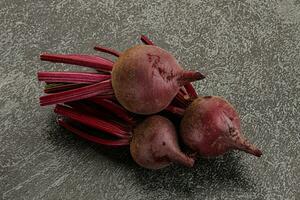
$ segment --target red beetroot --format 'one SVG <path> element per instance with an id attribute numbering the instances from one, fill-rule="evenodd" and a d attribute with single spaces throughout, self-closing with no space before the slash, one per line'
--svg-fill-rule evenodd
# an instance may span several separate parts
<path id="1" fill-rule="evenodd" d="M 112 84 L 114 91 L 114 93 L 119 102 L 128 110 L 134 113 L 143 114 L 151 114 L 159 112 L 168 106 L 179 91 L 180 87 L 185 85 L 190 82 L 204 78 L 201 73 L 197 72 L 184 71 L 180 66 L 172 55 L 166 51 L 156 46 L 150 45 L 137 45 L 123 52 L 113 66 L 112 75 Z"/>
<path id="2" fill-rule="evenodd" d="M 238 114 L 230 103 L 221 97 L 211 96 L 207 96 L 205 97 L 200 97 L 193 101 L 186 110 L 182 119 L 180 126 L 180 135 L 186 145 L 204 157 L 215 157 L 223 154 L 230 150 L 236 149 L 241 150 L 253 155 L 260 157 L 262 153 L 259 149 L 249 142 L 241 133 L 240 120 Z"/>
<path id="3" fill-rule="evenodd" d="M 130 143 L 130 151 L 133 158 L 140 166 L 151 169 L 159 169 L 165 167 L 169 165 L 173 162 L 178 163 L 190 167 L 192 167 L 194 163 L 194 160 L 183 153 L 181 151 L 178 144 L 176 131 L 174 126 L 171 121 L 164 117 L 157 115 L 149 117 L 136 127 L 134 128 L 131 142 Z"/>
<path id="4" fill-rule="evenodd" d="M 111 72 L 112 74 L 87 73 L 73 72 L 38 72 L 39 81 L 44 81 L 48 83 L 65 83 L 56 87 L 44 91 L 51 94 L 39 98 L 42 106 L 53 104 L 69 102 L 89 98 L 97 95 L 104 98 L 109 95 L 113 95 L 117 98 L 121 105 L 131 112 L 139 114 L 154 114 L 166 108 L 176 96 L 177 105 L 185 108 L 187 101 L 183 96 L 188 96 L 195 98 L 197 95 L 190 82 L 204 78 L 201 73 L 185 71 L 181 68 L 174 57 L 166 51 L 154 45 L 146 36 L 142 36 L 141 40 L 148 45 L 138 45 L 131 48 L 122 53 L 105 47 L 98 46 L 94 49 L 119 57 L 115 63 L 107 59 L 96 56 L 73 54 L 49 54 L 45 53 L 41 54 L 41 60 L 78 65 L 94 68 L 100 71 Z M 181 86 L 184 86 L 188 94 L 183 94 Z"/>

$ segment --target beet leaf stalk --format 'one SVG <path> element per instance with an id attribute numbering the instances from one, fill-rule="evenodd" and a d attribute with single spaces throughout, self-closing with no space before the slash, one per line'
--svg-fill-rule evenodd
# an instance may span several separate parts
<path id="1" fill-rule="evenodd" d="M 76 135 L 84 139 L 97 144 L 114 147 L 127 146 L 129 145 L 129 139 L 127 138 L 115 140 L 111 140 L 105 139 L 95 136 L 91 135 L 87 132 L 85 132 L 82 130 L 81 130 L 68 121 L 63 119 L 59 119 L 58 122 L 59 125 L 65 128 Z"/>
<path id="2" fill-rule="evenodd" d="M 56 105 L 54 112 L 60 116 L 58 119 L 58 124 L 62 126 L 76 135 L 86 140 L 99 144 L 106 146 L 113 147 L 128 146 L 130 139 L 130 128 L 125 125 L 126 122 L 116 118 L 117 113 L 111 113 L 98 107 L 92 106 L 94 105 L 88 101 L 90 100 L 82 100 L 70 102 L 65 105 Z M 103 134 L 111 137 L 108 139 L 103 138 Z"/>
<path id="3" fill-rule="evenodd" d="M 55 83 L 59 82 L 64 83 L 85 83 L 87 84 L 96 83 L 107 80 L 111 78 L 111 75 L 108 75 L 96 73 L 78 72 L 38 72 L 38 79 L 39 81 L 43 81 L 49 83 Z"/>
<path id="4" fill-rule="evenodd" d="M 111 134 L 120 138 L 128 138 L 129 136 L 128 130 L 127 130 L 122 126 L 118 124 L 111 121 L 107 121 L 102 119 L 87 115 L 87 114 L 73 109 L 63 105 L 56 105 L 54 112 L 58 114 L 69 118 L 73 120 L 83 124 L 91 127 Z"/>
<path id="5" fill-rule="evenodd" d="M 113 49 L 108 48 L 103 46 L 97 45 L 99 46 L 95 46 L 94 48 L 97 52 L 98 51 L 110 54 L 115 56 L 118 57 L 122 54 L 121 53 Z"/>
<path id="6" fill-rule="evenodd" d="M 61 92 L 55 93 L 40 97 L 40 102 L 41 106 L 51 105 L 61 103 L 69 102 L 88 98 L 95 96 L 97 96 L 113 94 L 113 91 L 111 85 L 111 80 L 107 80 L 102 82 L 74 89 Z"/>
<path id="7" fill-rule="evenodd" d="M 70 64 L 88 67 L 93 68 L 100 71 L 111 71 L 113 67 L 113 62 L 107 59 L 97 56 L 86 55 L 72 54 L 55 54 L 43 53 L 40 55 L 40 59 L 44 61 L 48 61 L 56 63 L 61 63 Z"/>

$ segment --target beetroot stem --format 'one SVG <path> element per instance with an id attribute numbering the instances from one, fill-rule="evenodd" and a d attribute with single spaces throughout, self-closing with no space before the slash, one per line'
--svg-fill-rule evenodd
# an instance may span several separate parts
<path id="1" fill-rule="evenodd" d="M 124 108 L 117 104 L 112 101 L 111 101 L 107 99 L 91 98 L 91 102 L 92 101 L 97 104 L 113 113 L 118 117 L 126 122 L 130 124 L 132 124 L 134 123 L 134 119 L 133 118 Z"/>
<path id="2" fill-rule="evenodd" d="M 70 64 L 88 67 L 94 68 L 101 71 L 111 71 L 113 66 L 113 62 L 107 59 L 97 56 L 86 55 L 72 54 L 53 54 L 43 53 L 40 55 L 40 59 L 44 61 L 48 61 L 57 63 L 61 63 Z"/>
<path id="3" fill-rule="evenodd" d="M 189 95 L 188 94 L 185 88 L 183 87 L 181 87 L 179 91 L 181 93 L 185 96 Z"/>
<path id="4" fill-rule="evenodd" d="M 102 138 L 91 135 L 80 130 L 69 123 L 61 119 L 59 119 L 58 122 L 58 124 L 75 134 L 81 137 L 82 138 L 95 143 L 103 145 L 116 147 L 121 146 L 125 146 L 129 145 L 129 139 L 124 139 L 112 140 L 102 139 Z"/>
<path id="5" fill-rule="evenodd" d="M 184 113 L 185 109 L 184 109 L 176 106 L 170 105 L 164 110 L 166 110 L 172 113 L 182 117 Z"/>
<path id="6" fill-rule="evenodd" d="M 191 83 L 187 83 L 189 84 L 184 85 L 184 87 L 191 98 L 197 98 L 198 96 L 198 95 Z"/>
<path id="7" fill-rule="evenodd" d="M 183 94 L 179 92 L 174 99 L 174 103 L 177 103 L 180 107 L 185 109 L 189 104 L 190 103 L 188 99 L 187 100 Z"/>
<path id="8" fill-rule="evenodd" d="M 95 83 L 110 79 L 111 77 L 111 75 L 107 75 L 95 73 L 79 72 L 38 72 L 38 80 L 40 81 L 44 81 L 48 83 L 62 82 L 67 83 Z"/>
<path id="9" fill-rule="evenodd" d="M 141 38 L 140 38 L 143 43 L 149 45 L 155 45 L 147 36 L 143 35 L 141 35 Z"/>
<path id="10" fill-rule="evenodd" d="M 112 49 L 98 45 L 99 46 L 95 46 L 94 49 L 94 50 L 110 54 L 115 56 L 118 57 L 122 54 L 121 53 L 113 49 Z"/>
<path id="11" fill-rule="evenodd" d="M 90 102 L 87 100 L 81 100 L 79 101 L 74 101 L 65 103 L 65 105 L 67 105 L 71 107 L 76 111 L 80 112 L 85 113 L 88 115 L 96 117 L 105 118 L 112 115 L 108 111 L 101 109 L 99 109 L 99 107 L 94 105 Z"/>
<path id="12" fill-rule="evenodd" d="M 44 91 L 47 94 L 60 92 L 69 90 L 79 88 L 87 85 L 85 84 L 70 84 L 62 83 L 60 84 L 55 84 L 54 86 L 50 86 L 53 84 L 46 85 Z"/>
<path id="13" fill-rule="evenodd" d="M 40 102 L 41 106 L 43 106 L 67 102 L 84 99 L 103 94 L 105 95 L 112 94 L 113 92 L 112 86 L 111 84 L 111 80 L 107 80 L 102 82 L 91 85 L 85 86 L 83 87 L 70 90 L 52 94 L 40 97 Z"/>
<path id="14" fill-rule="evenodd" d="M 119 125 L 113 122 L 107 121 L 94 117 L 88 115 L 84 113 L 79 112 L 65 106 L 61 105 L 56 105 L 54 112 L 56 113 L 72 119 L 83 124 L 111 134 L 112 135 L 122 138 L 128 138 L 129 136 L 128 131 Z"/>
<path id="15" fill-rule="evenodd" d="M 128 128 L 128 123 L 127 125 L 125 121 L 119 121 L 121 120 L 112 114 L 109 110 L 105 109 L 103 109 L 96 104 L 95 104 L 88 99 L 87 100 L 83 100 L 70 102 L 64 104 L 72 108 L 74 111 L 78 111 L 78 112 L 87 114 L 87 115 L 102 119 L 105 119 L 110 122 L 114 122 L 120 126 L 127 130 Z"/>
<path id="16" fill-rule="evenodd" d="M 185 100 L 189 100 L 190 96 L 189 95 L 186 91 L 185 88 L 180 88 L 179 92 L 177 93 L 180 94 Z"/>

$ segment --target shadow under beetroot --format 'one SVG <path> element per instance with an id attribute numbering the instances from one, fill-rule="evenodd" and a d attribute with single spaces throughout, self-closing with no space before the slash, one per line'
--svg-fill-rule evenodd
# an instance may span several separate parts
<path id="1" fill-rule="evenodd" d="M 137 181 L 145 191 L 154 191 L 158 189 L 166 190 L 180 196 L 181 195 L 185 196 L 194 197 L 196 191 L 205 194 L 212 192 L 215 190 L 228 190 L 251 191 L 255 191 L 255 184 L 247 177 L 245 172 L 246 168 L 240 163 L 240 157 L 233 153 L 229 153 L 217 159 L 198 159 L 193 168 L 187 168 L 180 166 L 174 165 L 164 169 L 154 171 L 138 168 L 135 173 Z"/>
<path id="2" fill-rule="evenodd" d="M 236 153 L 232 152 L 215 159 L 208 159 L 198 158 L 193 168 L 188 168 L 177 165 L 173 165 L 160 170 L 151 170 L 145 169 L 135 164 L 130 155 L 129 147 L 117 148 L 110 148 L 94 144 L 78 137 L 61 127 L 57 127 L 57 129 L 50 132 L 48 138 L 53 143 L 60 146 L 64 146 L 64 148 L 73 148 L 80 151 L 80 149 L 92 148 L 97 154 L 100 154 L 109 160 L 119 165 L 123 165 L 129 170 L 136 169 L 133 171 L 135 182 L 144 192 L 154 192 L 160 189 L 168 191 L 178 195 L 182 195 L 186 197 L 193 197 L 196 191 L 198 192 L 208 193 L 215 189 L 220 190 L 231 190 L 233 189 L 241 191 L 255 191 L 255 184 L 250 178 L 246 176 L 247 167 L 240 163 L 241 153 Z"/>

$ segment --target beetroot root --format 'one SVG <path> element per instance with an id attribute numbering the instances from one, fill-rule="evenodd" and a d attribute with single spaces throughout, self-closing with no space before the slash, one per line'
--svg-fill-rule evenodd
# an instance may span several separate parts
<path id="1" fill-rule="evenodd" d="M 205 97 L 200 97 L 193 101 L 186 110 L 180 125 L 180 135 L 186 145 L 204 157 L 215 157 L 223 154 L 230 150 L 236 149 L 241 150 L 258 157 L 262 155 L 261 151 L 247 140 L 241 133 L 240 120 L 238 114 L 230 103 L 221 97 L 213 96 L 207 96 Z"/>
<path id="2" fill-rule="evenodd" d="M 123 52 L 114 64 L 112 72 L 112 86 L 116 97 L 121 104 L 128 110 L 134 113 L 141 114 L 153 114 L 161 111 L 167 107 L 179 91 L 180 87 L 197 80 L 203 79 L 204 77 L 201 73 L 197 72 L 184 71 L 173 56 L 166 51 L 156 46 L 150 45 L 137 45 Z"/>
<path id="3" fill-rule="evenodd" d="M 149 117 L 135 128 L 133 131 L 132 139 L 130 143 L 130 151 L 132 156 L 136 163 L 143 167 L 150 169 L 158 169 L 163 168 L 173 163 L 178 163 L 184 165 L 188 167 L 192 167 L 194 163 L 194 159 L 182 153 L 178 144 L 176 131 L 174 126 L 171 121 L 164 117 L 158 115 L 154 115 Z"/>

